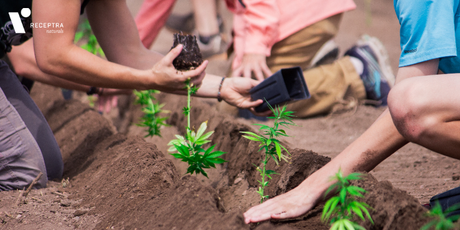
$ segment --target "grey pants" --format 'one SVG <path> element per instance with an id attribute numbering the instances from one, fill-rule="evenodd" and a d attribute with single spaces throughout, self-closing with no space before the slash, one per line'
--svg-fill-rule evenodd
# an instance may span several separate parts
<path id="1" fill-rule="evenodd" d="M 33 101 L 22 86 L 15 75 L 2 60 L 0 63 L 0 165 L 0 190 L 22 189 L 30 184 L 41 171 L 43 175 L 35 187 L 38 188 L 45 187 L 47 182 L 48 178 L 61 178 L 63 169 L 62 159 L 59 148 L 49 127 L 45 119 Z"/>

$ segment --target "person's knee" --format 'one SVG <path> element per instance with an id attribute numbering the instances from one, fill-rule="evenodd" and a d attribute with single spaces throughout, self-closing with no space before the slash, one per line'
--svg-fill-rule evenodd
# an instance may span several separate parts
<path id="1" fill-rule="evenodd" d="M 413 79 L 406 79 L 395 86 L 390 92 L 388 99 L 388 106 L 394 123 L 401 135 L 409 141 L 418 143 L 422 136 L 426 134 L 430 127 L 434 126 L 435 120 L 431 118 L 428 107 L 431 102 L 429 95 L 427 95 L 425 90 L 426 86 Z"/>

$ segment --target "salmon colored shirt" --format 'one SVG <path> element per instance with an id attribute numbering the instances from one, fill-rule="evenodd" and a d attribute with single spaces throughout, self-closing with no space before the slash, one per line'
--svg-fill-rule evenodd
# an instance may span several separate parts
<path id="1" fill-rule="evenodd" d="M 245 53 L 253 53 L 264 54 L 270 57 L 270 52 L 273 45 L 277 42 L 282 40 L 308 26 L 334 15 L 357 8 L 352 0 L 226 0 L 227 7 L 234 13 L 233 24 L 233 29 L 234 33 L 233 42 L 236 57 L 233 63 L 233 69 L 239 66 Z"/>

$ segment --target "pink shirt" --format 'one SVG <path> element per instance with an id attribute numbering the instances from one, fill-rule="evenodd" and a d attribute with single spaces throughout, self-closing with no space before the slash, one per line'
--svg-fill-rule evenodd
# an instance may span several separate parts
<path id="1" fill-rule="evenodd" d="M 304 28 L 328 17 L 357 8 L 352 0 L 241 0 L 226 0 L 228 8 L 234 13 L 233 26 L 234 36 L 233 43 L 236 56 L 232 66 L 234 69 L 239 66 L 245 53 L 257 53 L 269 56 L 272 46 L 276 43 Z M 245 8 L 241 3 L 245 4 Z"/>

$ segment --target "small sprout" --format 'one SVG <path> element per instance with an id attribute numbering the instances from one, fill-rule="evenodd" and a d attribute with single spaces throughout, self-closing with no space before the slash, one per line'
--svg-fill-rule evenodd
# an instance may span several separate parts
<path id="1" fill-rule="evenodd" d="M 144 114 L 140 121 L 137 125 L 141 127 L 147 127 L 147 133 L 144 137 L 155 136 L 161 136 L 161 128 L 164 126 L 170 126 L 164 122 L 169 118 L 167 117 L 161 117 L 160 114 L 163 113 L 167 113 L 170 111 L 162 110 L 164 104 L 160 104 L 157 102 L 154 103 L 154 99 L 156 102 L 156 98 L 153 95 L 160 92 L 156 90 L 147 90 L 143 91 L 134 91 L 135 96 L 136 94 L 136 99 L 135 103 L 144 106 L 142 110 Z"/>
<path id="2" fill-rule="evenodd" d="M 287 149 L 283 146 L 277 138 L 281 136 L 289 137 L 283 129 L 281 129 L 281 125 L 287 128 L 290 125 L 296 125 L 292 120 L 293 116 L 293 111 L 286 111 L 286 106 L 280 107 L 276 105 L 274 109 L 269 103 L 268 105 L 270 109 L 274 115 L 268 118 L 275 120 L 272 127 L 262 124 L 254 124 L 260 126 L 259 131 L 263 134 L 261 135 L 251 132 L 246 131 L 242 132 L 244 137 L 250 140 L 260 142 L 259 147 L 261 147 L 259 151 L 261 150 L 265 150 L 265 155 L 262 164 L 263 166 L 261 170 L 260 167 L 256 166 L 262 178 L 261 181 L 258 181 L 260 186 L 258 192 L 261 197 L 261 203 L 268 198 L 268 195 L 264 195 L 264 191 L 266 186 L 268 186 L 268 179 L 271 179 L 271 175 L 278 174 L 274 171 L 265 169 L 269 159 L 272 158 L 277 165 L 282 160 L 288 162 L 289 158 L 288 156 L 283 154 L 283 150 L 288 154 L 290 154 Z"/>
<path id="3" fill-rule="evenodd" d="M 345 177 L 343 175 L 340 169 L 333 177 L 332 180 L 337 180 L 337 182 L 330 186 L 326 191 L 325 196 L 332 191 L 337 191 L 337 195 L 332 197 L 326 202 L 322 214 L 321 219 L 324 223 L 330 219 L 331 230 L 351 230 L 360 229 L 364 230 L 364 228 L 351 220 L 355 215 L 364 221 L 365 219 L 364 214 L 373 225 L 374 223 L 368 210 L 370 207 L 367 203 L 355 201 L 357 197 L 364 197 L 363 193 L 367 192 L 364 189 L 357 186 L 350 185 L 351 180 L 362 180 L 362 173 L 352 173 Z"/>
<path id="4" fill-rule="evenodd" d="M 171 140 L 168 144 L 169 148 L 167 152 L 171 152 L 171 155 L 189 164 L 187 171 L 187 173 L 194 174 L 192 173 L 201 174 L 208 177 L 207 173 L 203 170 L 211 167 L 215 168 L 215 164 L 220 164 L 226 162 L 225 160 L 219 157 L 226 153 L 221 151 L 214 151 L 215 144 L 206 149 L 202 146 L 211 142 L 208 138 L 212 135 L 214 131 L 206 132 L 207 126 L 207 121 L 203 122 L 200 126 L 197 131 L 191 128 L 190 124 L 191 94 L 195 92 L 197 88 L 188 80 L 186 81 L 187 97 L 187 107 L 183 107 L 183 112 L 187 117 L 186 136 L 176 135 L 176 139 Z"/>

